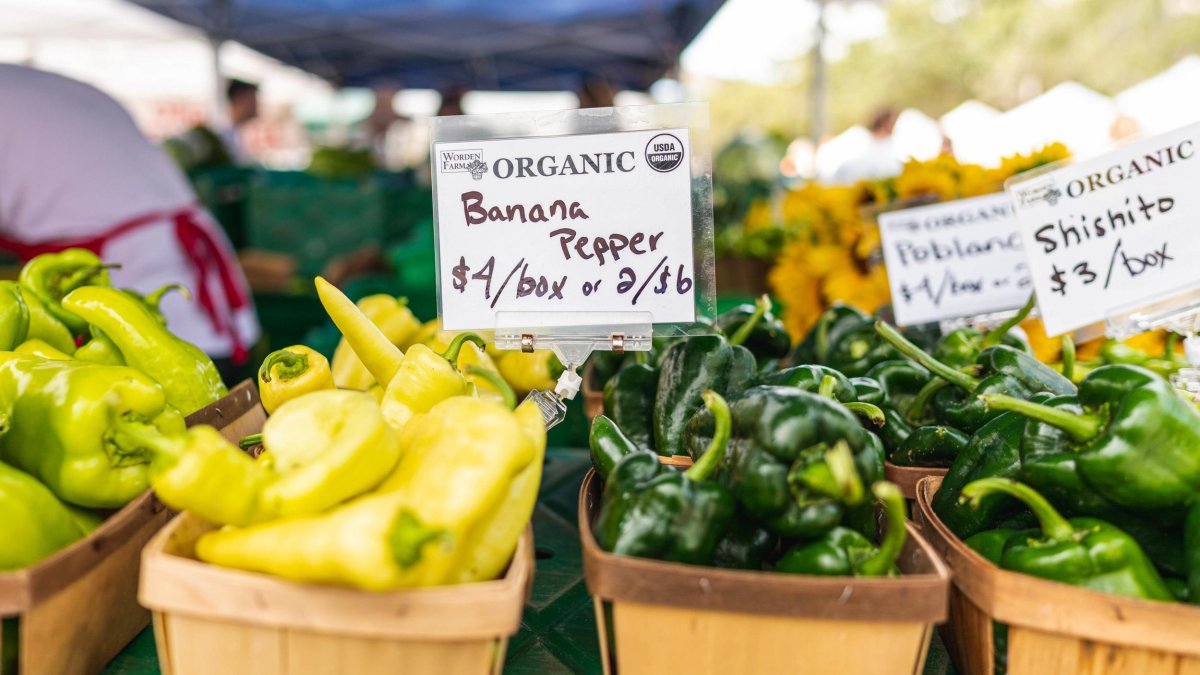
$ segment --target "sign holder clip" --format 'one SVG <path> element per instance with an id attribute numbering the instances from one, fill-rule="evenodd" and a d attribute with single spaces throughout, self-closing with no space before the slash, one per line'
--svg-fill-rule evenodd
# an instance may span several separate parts
<path id="1" fill-rule="evenodd" d="M 1162 328 L 1182 335 L 1186 360 L 1190 367 L 1181 369 L 1171 376 L 1173 386 L 1200 396 L 1200 285 L 1193 285 L 1149 304 L 1121 307 L 1111 312 L 1105 322 L 1105 334 L 1111 338 L 1121 340 L 1145 332 Z"/>

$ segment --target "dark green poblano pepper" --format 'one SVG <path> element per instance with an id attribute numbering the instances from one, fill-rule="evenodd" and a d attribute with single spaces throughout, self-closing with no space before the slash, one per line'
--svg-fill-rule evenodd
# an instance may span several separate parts
<path id="1" fill-rule="evenodd" d="M 864 480 L 874 482 L 882 477 L 883 465 L 882 449 L 874 435 L 864 429 L 850 410 L 832 399 L 790 387 L 760 386 L 749 390 L 732 403 L 733 439 L 719 480 L 733 492 L 743 512 L 762 523 L 767 529 L 780 536 L 797 537 L 816 536 L 841 523 L 848 505 L 839 492 L 831 494 L 828 485 L 812 481 L 812 476 L 826 472 L 815 464 L 824 463 L 825 453 L 840 441 L 847 443 L 857 469 Z M 713 415 L 702 411 L 688 424 L 687 435 L 691 448 L 703 447 L 713 433 Z"/>
<path id="2" fill-rule="evenodd" d="M 714 418 L 714 431 L 708 451 L 686 471 L 681 472 L 663 465 L 651 453 L 631 452 L 616 464 L 609 473 L 595 527 L 597 541 L 603 549 L 618 554 L 700 565 L 711 564 L 718 544 L 725 535 L 736 511 L 735 499 L 724 487 L 708 480 L 724 457 L 730 434 L 730 412 L 726 403 L 715 391 L 707 390 L 702 393 L 703 403 Z"/>
<path id="3" fill-rule="evenodd" d="M 1061 516 L 1045 498 L 1028 486 L 1007 479 L 987 478 L 968 484 L 963 491 L 964 498 L 973 500 L 989 494 L 1003 493 L 1022 501 L 1038 518 L 1041 532 L 1033 536 L 1026 532 L 1016 533 L 1003 544 L 1000 556 L 1000 568 L 1107 593 L 1150 600 L 1171 601 L 1175 598 L 1148 558 L 1134 539 L 1113 525 L 1097 519 L 1087 518 L 1067 519 Z"/>
<path id="4" fill-rule="evenodd" d="M 898 487 L 888 482 L 877 482 L 872 487 L 872 493 L 884 506 L 887 528 L 881 543 L 877 546 L 856 530 L 837 526 L 817 539 L 797 544 L 783 554 L 774 567 L 775 572 L 832 576 L 890 576 L 900 574 L 896 564 L 906 538 L 906 510 L 903 496 Z"/>
<path id="5" fill-rule="evenodd" d="M 1059 373 L 1039 362 L 1033 356 L 1004 345 L 991 346 L 981 351 L 976 362 L 974 375 L 953 368 L 935 359 L 904 338 L 895 328 L 881 322 L 875 325 L 879 334 L 901 352 L 953 386 L 940 390 L 934 397 L 935 414 L 941 423 L 952 426 L 966 433 L 972 433 L 992 418 L 1000 415 L 1000 410 L 989 410 L 980 397 L 986 394 L 1004 394 L 1027 399 L 1038 392 L 1048 392 L 1058 395 L 1075 394 L 1075 385 Z"/>

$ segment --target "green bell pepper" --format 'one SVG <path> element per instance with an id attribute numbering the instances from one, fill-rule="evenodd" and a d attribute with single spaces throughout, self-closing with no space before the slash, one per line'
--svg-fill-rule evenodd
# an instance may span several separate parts
<path id="1" fill-rule="evenodd" d="M 858 473 L 866 481 L 874 482 L 882 477 L 883 467 L 882 448 L 877 438 L 862 427 L 849 409 L 829 398 L 790 387 L 758 386 L 747 391 L 732 403 L 733 439 L 720 479 L 733 493 L 743 511 L 776 535 L 792 537 L 816 536 L 841 523 L 847 510 L 846 500 L 819 485 L 807 482 L 808 477 L 825 470 L 813 465 L 823 464 L 826 451 L 842 440 L 847 443 Z M 702 410 L 688 425 L 686 436 L 692 448 L 702 448 L 713 433 L 714 420 L 711 413 Z"/>
<path id="2" fill-rule="evenodd" d="M 965 368 L 974 365 L 981 350 L 991 345 L 1004 344 L 1027 353 L 1031 352 L 1028 342 L 1010 331 L 1028 317 L 1035 305 L 1036 296 L 1031 294 L 1025 305 L 1014 315 L 985 334 L 969 327 L 960 328 L 950 332 L 939 339 L 932 351 L 933 357 L 954 368 Z"/>
<path id="3" fill-rule="evenodd" d="M 890 483 L 880 482 L 872 485 L 872 492 L 884 505 L 888 528 L 878 548 L 859 532 L 845 527 L 836 527 L 815 540 L 797 544 L 783 554 L 774 567 L 775 572 L 832 576 L 892 576 L 900 574 L 896 564 L 906 538 L 906 512 L 904 500 L 899 488 Z"/>
<path id="4" fill-rule="evenodd" d="M 69 328 L 59 320 L 37 296 L 22 289 L 21 293 L 29 311 L 29 322 L 27 334 L 27 340 L 40 340 L 60 351 L 69 355 L 75 351 L 76 347 L 75 339 Z"/>
<path id="5" fill-rule="evenodd" d="M 93 326 L 110 339 L 130 366 L 150 376 L 161 385 L 170 404 L 187 416 L 225 395 L 227 391 L 212 360 L 197 347 L 170 333 L 142 301 L 120 290 L 101 286 L 86 286 L 71 292 L 61 299 L 62 307 Z"/>
<path id="6" fill-rule="evenodd" d="M 791 347 L 791 340 L 783 323 L 771 313 L 772 306 L 769 297 L 764 295 L 754 304 L 743 304 L 721 314 L 715 320 L 715 328 L 721 333 L 729 337 L 732 343 L 743 345 L 755 356 L 758 368 L 763 368 L 787 355 Z"/>
<path id="7" fill-rule="evenodd" d="M 611 419 L 604 415 L 598 415 L 592 421 L 589 433 L 589 452 L 592 465 L 596 472 L 602 479 L 606 479 L 612 470 L 625 456 L 637 452 L 652 452 L 638 445 L 624 434 L 622 429 Z"/>
<path id="8" fill-rule="evenodd" d="M 770 532 L 745 516 L 739 515 L 734 518 L 725 535 L 717 544 L 712 561 L 714 566 L 725 568 L 755 570 L 763 570 L 764 563 L 775 548 L 779 539 Z"/>
<path id="9" fill-rule="evenodd" d="M 803 339 L 794 348 L 787 360 L 792 364 L 824 364 L 832 345 L 841 341 L 845 334 L 864 323 L 870 321 L 870 317 L 851 306 L 839 302 L 835 303 L 825 310 Z"/>
<path id="10" fill-rule="evenodd" d="M 148 452 L 137 444 L 125 443 L 110 432 L 117 420 L 148 423 L 165 432 L 182 431 L 185 425 L 181 414 L 167 404 L 161 387 L 147 376 L 131 368 L 99 365 L 76 361 L 54 361 L 11 354 L 0 359 L 0 390 L 14 402 L 9 430 L 0 437 L 0 459 L 40 479 L 63 501 L 90 508 L 119 508 L 147 489 Z"/>
<path id="11" fill-rule="evenodd" d="M 728 406 L 720 396 L 710 389 L 702 392 L 703 403 L 715 419 L 715 429 L 708 451 L 688 469 L 682 472 L 663 466 L 653 454 L 632 451 L 614 466 L 609 473 L 595 527 L 597 541 L 603 549 L 618 554 L 700 565 L 710 564 L 718 544 L 724 536 L 735 514 L 735 500 L 725 488 L 708 480 L 724 457 L 730 434 L 730 416 Z"/>
<path id="12" fill-rule="evenodd" d="M 903 466 L 926 467 L 949 467 L 970 441 L 970 437 L 950 426 L 930 425 L 916 428 L 889 457 L 893 464 Z"/>
<path id="13" fill-rule="evenodd" d="M 55 253 L 40 254 L 24 265 L 19 274 L 19 283 L 25 292 L 38 298 L 50 312 L 76 336 L 83 335 L 87 327 L 87 321 L 61 305 L 62 299 L 72 291 L 85 286 L 94 285 L 108 287 L 112 284 L 107 270 L 115 265 L 106 264 L 92 251 L 79 248 L 74 248 Z"/>
<path id="14" fill-rule="evenodd" d="M 1048 501 L 1029 486 L 1003 478 L 986 478 L 968 484 L 963 490 L 964 499 L 974 500 L 988 494 L 1003 493 L 1022 501 L 1038 517 L 1041 536 L 1031 536 L 1025 533 L 1015 534 L 1004 543 L 1000 559 L 1000 568 L 1103 592 L 1148 600 L 1173 601 L 1174 597 L 1148 558 L 1134 539 L 1113 525 L 1094 518 L 1074 518 L 1069 520 L 1060 515 Z"/>
<path id="15" fill-rule="evenodd" d="M 0 351 L 11 351 L 26 340 L 29 331 L 30 313 L 19 286 L 15 281 L 0 281 Z"/>
<path id="16" fill-rule="evenodd" d="M 1026 422 L 1024 418 L 1014 413 L 1007 413 L 992 419 L 977 430 L 952 463 L 931 503 L 932 509 L 949 529 L 964 540 L 980 532 L 997 527 L 1001 519 L 1018 509 L 1020 504 L 1001 494 L 988 495 L 980 498 L 970 507 L 960 501 L 963 487 L 976 480 L 991 477 L 1015 478 L 1020 475 L 1022 435 Z M 1046 393 L 1034 396 L 1043 400 L 1051 398 Z"/>
<path id="17" fill-rule="evenodd" d="M 1005 394 L 1026 398 L 1036 393 L 1047 391 L 1054 394 L 1063 395 L 1076 393 L 1075 385 L 1059 373 L 1039 362 L 1033 356 L 1004 345 L 991 346 L 982 350 L 977 359 L 975 368 L 977 376 L 953 368 L 937 360 L 910 342 L 891 326 L 880 322 L 875 325 L 879 334 L 906 356 L 919 363 L 935 375 L 949 382 L 954 388 L 944 388 L 934 396 L 935 416 L 944 424 L 953 426 L 966 433 L 972 433 L 1000 412 L 987 409 L 981 397 L 986 394 Z"/>
<path id="18" fill-rule="evenodd" d="M 654 413 L 654 446 L 659 455 L 670 456 L 684 454 L 686 449 L 682 431 L 690 419 L 702 406 L 702 391 L 707 390 L 723 391 L 727 383 L 732 359 L 732 351 L 726 339 L 719 335 L 699 335 L 690 337 L 670 345 L 662 356 L 656 390 Z"/>
<path id="19" fill-rule="evenodd" d="M 4 537 L 0 538 L 0 572 L 19 569 L 39 561 L 80 539 L 87 534 L 67 505 L 62 502 L 44 485 L 26 473 L 0 462 L 0 513 L 4 513 Z"/>
<path id="20" fill-rule="evenodd" d="M 658 369 L 647 363 L 638 362 L 623 368 L 607 381 L 603 389 L 604 411 L 621 429 L 629 437 L 641 447 L 650 450 L 654 450 L 654 419 L 655 397 L 659 375 Z M 644 353 L 639 352 L 639 358 L 645 358 Z"/>
<path id="21" fill-rule="evenodd" d="M 1076 453 L 1075 465 L 1079 475 L 1107 499 L 1122 507 L 1142 510 L 1169 507 L 1186 507 L 1200 491 L 1200 411 L 1176 394 L 1169 382 L 1151 371 L 1134 366 L 1116 365 L 1100 367 L 1090 372 L 1079 384 L 1079 401 L 1085 411 L 1081 414 L 993 393 L 984 399 L 991 409 L 1012 411 L 1062 430 L 1059 440 L 1061 449 Z"/>

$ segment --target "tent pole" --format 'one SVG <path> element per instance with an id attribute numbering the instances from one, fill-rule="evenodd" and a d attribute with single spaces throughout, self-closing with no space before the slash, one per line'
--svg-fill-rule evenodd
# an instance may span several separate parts
<path id="1" fill-rule="evenodd" d="M 828 85 L 827 80 L 827 66 L 823 52 L 823 47 L 827 31 L 825 20 L 825 11 L 828 0 L 816 0 L 818 13 L 815 29 L 815 39 L 813 48 L 812 69 L 812 77 L 810 89 L 810 109 L 811 115 L 810 136 L 815 148 L 819 145 L 826 132 L 827 122 L 826 115 Z"/>
<path id="2" fill-rule="evenodd" d="M 209 0 L 210 10 L 210 22 L 206 33 L 210 44 L 212 59 L 212 69 L 214 84 L 211 116 L 213 128 L 223 128 L 228 124 L 225 102 L 223 68 L 220 52 L 231 27 L 230 5 L 229 0 Z"/>

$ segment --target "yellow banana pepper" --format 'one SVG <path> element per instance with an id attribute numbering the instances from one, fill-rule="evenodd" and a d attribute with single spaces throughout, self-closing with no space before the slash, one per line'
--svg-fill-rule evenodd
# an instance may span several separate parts
<path id="1" fill-rule="evenodd" d="M 561 363 L 551 350 L 541 350 L 530 353 L 510 351 L 501 356 L 497 364 L 501 374 L 522 398 L 531 391 L 553 389 L 564 369 Z"/>
<path id="2" fill-rule="evenodd" d="M 412 345 L 395 374 L 388 383 L 380 408 L 385 418 L 396 429 L 402 429 L 414 415 L 428 411 L 436 404 L 450 397 L 470 394 L 470 382 L 455 368 L 464 343 L 470 341 L 482 346 L 482 340 L 476 334 L 464 333 L 455 338 L 444 353 L 439 353 L 422 344 Z"/>
<path id="3" fill-rule="evenodd" d="M 407 306 L 405 299 L 383 294 L 366 296 L 358 301 L 357 306 L 366 317 L 371 320 L 391 343 L 402 350 L 407 348 L 422 326 Z M 374 380 L 370 372 L 356 354 L 349 340 L 343 336 L 335 350 L 332 363 L 333 379 L 338 387 L 347 389 L 366 390 Z"/>
<path id="4" fill-rule="evenodd" d="M 271 574 L 296 581 L 350 585 L 372 590 L 443 585 L 465 578 L 461 567 L 475 557 L 472 552 L 484 540 L 484 527 L 503 506 L 513 479 L 527 469 L 538 455 L 534 440 L 517 414 L 496 403 L 462 396 L 441 401 L 426 414 L 417 417 L 402 434 L 402 457 L 394 472 L 376 492 L 353 500 L 324 515 L 293 518 L 242 529 L 226 529 L 207 533 L 198 540 L 195 551 L 200 559 L 218 565 Z M 496 542 L 489 546 L 506 550 L 507 542 Z"/>
<path id="5" fill-rule="evenodd" d="M 495 362 L 485 349 L 479 347 L 473 341 L 462 345 L 455 364 L 458 370 L 466 375 L 467 381 L 474 386 L 477 396 L 491 400 L 503 401 L 504 397 L 501 388 L 493 383 L 492 378 L 482 375 L 477 371 L 484 371 L 495 374 L 497 378 L 503 378 Z M 444 352 L 448 349 L 448 345 L 435 338 L 422 343 L 434 350 Z"/>
<path id="6" fill-rule="evenodd" d="M 319 275 L 315 280 L 318 296 L 324 308 L 343 336 L 344 340 L 374 380 L 382 385 L 390 382 L 403 361 L 404 353 L 342 292 Z M 334 363 L 334 382 L 344 388 L 353 388 L 344 386 L 339 381 L 337 369 L 339 361 L 335 350 Z M 364 390 L 369 387 L 369 381 L 358 388 Z"/>
<path id="7" fill-rule="evenodd" d="M 70 361 L 74 357 L 52 346 L 43 340 L 34 338 L 27 340 L 15 348 L 14 352 L 20 354 L 37 356 L 45 359 L 59 361 Z"/>
<path id="8" fill-rule="evenodd" d="M 468 549 L 453 581 L 458 584 L 494 579 L 502 572 L 511 559 L 519 539 L 530 521 L 536 502 L 541 480 L 546 446 L 546 429 L 541 410 L 530 401 L 517 406 L 515 414 L 522 429 L 533 444 L 535 453 L 529 464 L 510 481 L 507 494 L 500 506 L 476 528 L 479 534 L 475 544 Z"/>
<path id="9" fill-rule="evenodd" d="M 276 409 L 286 401 L 310 392 L 335 388 L 329 363 L 323 355 L 304 345 L 294 345 L 271 353 L 264 360 L 258 372 L 258 381 L 261 403 L 268 414 L 273 414 Z"/>
<path id="10" fill-rule="evenodd" d="M 374 400 L 366 393 L 341 390 L 321 390 L 287 401 L 267 420 L 262 433 L 263 453 L 256 462 L 224 439 L 215 429 L 202 425 L 177 434 L 160 434 L 142 425 L 122 424 L 117 431 L 151 453 L 150 482 L 161 500 L 176 510 L 188 510 L 210 522 L 241 526 L 321 512 L 372 489 L 394 470 L 400 453 L 398 436 L 384 421 Z"/>

